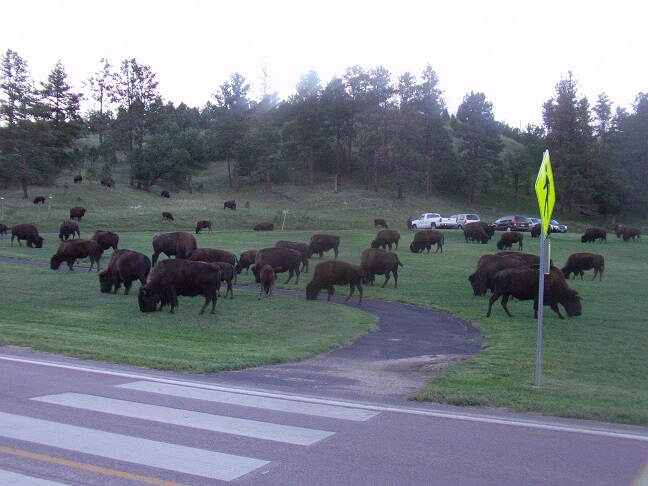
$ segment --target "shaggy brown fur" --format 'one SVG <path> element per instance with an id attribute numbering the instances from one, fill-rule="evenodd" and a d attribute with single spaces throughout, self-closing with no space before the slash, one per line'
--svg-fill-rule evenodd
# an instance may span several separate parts
<path id="1" fill-rule="evenodd" d="M 70 220 L 63 220 L 60 226 L 59 235 L 59 239 L 64 240 L 68 240 L 71 235 L 73 240 L 77 233 L 80 239 L 80 231 L 78 223 L 74 221 Z"/>
<path id="2" fill-rule="evenodd" d="M 593 281 L 599 273 L 601 282 L 604 269 L 604 257 L 598 254 L 585 252 L 583 253 L 575 253 L 569 256 L 565 266 L 561 269 L 566 280 L 569 279 L 572 272 L 575 279 L 578 274 L 583 279 L 584 271 L 594 269 Z"/>
<path id="3" fill-rule="evenodd" d="M 100 288 L 102 293 L 110 293 L 114 285 L 113 294 L 116 294 L 122 283 L 124 283 L 125 295 L 128 295 L 132 285 L 135 280 L 139 280 L 141 285 L 145 285 L 151 268 L 151 261 L 147 256 L 139 252 L 123 249 L 118 249 L 113 252 L 107 267 L 99 273 Z"/>
<path id="4" fill-rule="evenodd" d="M 311 237 L 309 244 L 312 254 L 319 254 L 319 257 L 322 258 L 325 251 L 333 250 L 335 255 L 335 259 L 337 258 L 339 251 L 340 236 L 325 234 L 316 234 Z"/>
<path id="5" fill-rule="evenodd" d="M 91 239 L 95 240 L 99 245 L 100 250 L 104 251 L 110 248 L 117 251 L 119 240 L 119 236 L 115 233 L 109 231 L 103 230 L 96 230 Z"/>
<path id="6" fill-rule="evenodd" d="M 510 232 L 505 232 L 501 235 L 500 239 L 497 244 L 497 248 L 500 250 L 507 249 L 512 249 L 513 243 L 518 243 L 518 250 L 522 250 L 523 246 L 523 237 L 522 233 L 515 231 L 508 231 Z"/>
<path id="7" fill-rule="evenodd" d="M 74 263 L 78 260 L 89 257 L 91 264 L 89 271 L 91 271 L 95 263 L 99 272 L 100 269 L 100 260 L 102 253 L 96 241 L 92 240 L 87 240 L 77 239 L 77 240 L 62 241 L 59 247 L 57 253 L 52 256 L 50 264 L 50 269 L 58 269 L 62 262 L 66 262 L 72 272 Z"/>
<path id="8" fill-rule="evenodd" d="M 415 234 L 414 239 L 410 246 L 410 250 L 414 253 L 418 253 L 426 249 L 428 254 L 430 252 L 432 245 L 436 244 L 437 246 L 435 253 L 440 251 L 443 252 L 444 236 L 440 231 L 427 229 L 428 230 L 420 230 Z"/>
<path id="9" fill-rule="evenodd" d="M 606 236 L 607 234 L 605 229 L 596 227 L 592 227 L 587 229 L 581 238 L 581 243 L 593 242 L 597 239 L 599 239 L 602 244 L 603 242 L 607 243 Z"/>
<path id="10" fill-rule="evenodd" d="M 20 247 L 21 245 L 22 247 L 21 240 L 26 240 L 28 248 L 36 247 L 37 248 L 42 248 L 43 243 L 44 239 L 38 234 L 38 230 L 34 225 L 28 224 L 20 224 L 15 226 L 11 230 L 11 246 L 13 246 L 14 238 L 17 238 Z"/>
<path id="11" fill-rule="evenodd" d="M 345 262 L 337 261 L 327 261 L 318 264 L 315 269 L 312 280 L 306 285 L 306 298 L 314 301 L 321 290 L 326 289 L 328 293 L 328 301 L 331 297 L 335 292 L 334 285 L 350 285 L 350 292 L 345 301 L 345 304 L 351 298 L 357 286 L 360 295 L 359 304 L 361 304 L 363 293 L 362 284 L 365 279 L 363 271 L 360 266 Z"/>
<path id="12" fill-rule="evenodd" d="M 236 265 L 236 258 L 234 254 L 229 251 L 211 248 L 198 248 L 189 255 L 187 257 L 188 260 L 209 262 L 213 263 L 218 262 L 224 262 L 234 266 Z"/>
<path id="13" fill-rule="evenodd" d="M 260 284 L 260 271 L 267 263 L 273 268 L 276 273 L 289 271 L 289 276 L 285 283 L 291 280 L 294 274 L 296 274 L 296 284 L 299 282 L 300 266 L 302 262 L 301 254 L 296 250 L 285 248 L 272 248 L 266 248 L 259 250 L 256 256 L 255 264 L 252 270 L 255 276 L 256 282 Z"/>
<path id="14" fill-rule="evenodd" d="M 276 277 L 274 270 L 270 265 L 266 264 L 260 271 L 260 278 L 261 288 L 258 299 L 260 300 L 265 292 L 265 294 L 272 298 L 273 291 Z"/>
<path id="15" fill-rule="evenodd" d="M 197 247 L 197 243 L 195 237 L 189 233 L 183 232 L 174 232 L 160 235 L 154 238 L 152 243 L 154 251 L 152 258 L 151 259 L 154 266 L 161 252 L 164 253 L 169 257 L 174 256 L 179 259 L 187 259 Z"/>
<path id="16" fill-rule="evenodd" d="M 86 209 L 82 207 L 74 207 L 70 209 L 70 219 L 76 219 L 80 222 L 81 220 L 84 216 L 86 212 Z"/>
<path id="17" fill-rule="evenodd" d="M 213 232 L 212 231 L 212 222 L 208 220 L 201 220 L 203 221 L 198 221 L 195 232 L 197 234 L 201 233 L 201 231 L 205 228 L 207 228 L 209 233 Z"/>
<path id="18" fill-rule="evenodd" d="M 238 261 L 235 266 L 235 269 L 238 275 L 241 273 L 242 269 L 246 269 L 246 274 L 249 273 L 249 267 L 255 263 L 256 258 L 257 250 L 249 250 L 241 253 Z"/>
<path id="19" fill-rule="evenodd" d="M 392 244 L 395 244 L 396 251 L 398 248 L 398 244 L 400 237 L 400 233 L 396 231 L 387 229 L 384 229 L 379 231 L 375 239 L 371 243 L 371 248 L 377 248 L 381 247 L 384 250 L 386 246 L 392 251 Z"/>
<path id="20" fill-rule="evenodd" d="M 365 277 L 366 282 L 372 285 L 376 275 L 385 275 L 385 280 L 382 286 L 384 289 L 392 273 L 395 283 L 394 288 L 397 288 L 398 276 L 398 267 L 404 265 L 400 262 L 397 254 L 380 249 L 373 248 L 364 250 L 361 256 L 361 264 Z"/>
<path id="21" fill-rule="evenodd" d="M 301 271 L 308 273 L 309 265 L 309 258 L 313 255 L 309 245 L 305 243 L 295 242 L 280 240 L 275 243 L 275 248 L 288 248 L 296 250 L 301 254 L 302 262 L 302 266 Z"/>
<path id="22" fill-rule="evenodd" d="M 374 227 L 380 226 L 386 229 L 388 228 L 388 226 L 385 220 L 380 218 L 378 219 L 374 219 Z"/>

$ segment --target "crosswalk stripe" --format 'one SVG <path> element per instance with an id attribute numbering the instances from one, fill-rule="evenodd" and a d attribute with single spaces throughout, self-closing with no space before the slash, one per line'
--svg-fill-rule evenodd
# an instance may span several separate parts
<path id="1" fill-rule="evenodd" d="M 0 412 L 0 436 L 83 453 L 189 474 L 229 481 L 237 478 L 267 464 L 268 461 L 189 447 L 70 425 L 39 419 Z"/>
<path id="2" fill-rule="evenodd" d="M 236 393 L 146 381 L 139 381 L 115 386 L 120 388 L 194 399 L 279 411 L 355 421 L 364 421 L 376 416 L 379 412 L 361 409 L 314 403 L 265 397 L 240 393 Z"/>
<path id="3" fill-rule="evenodd" d="M 34 398 L 32 399 L 37 401 L 129 417 L 194 428 L 286 443 L 308 446 L 334 434 L 333 432 L 230 417 L 134 402 L 76 393 L 65 393 Z"/>
<path id="4" fill-rule="evenodd" d="M 0 483 L 4 486 L 66 486 L 62 483 L 56 482 L 24 475 L 0 469 Z"/>

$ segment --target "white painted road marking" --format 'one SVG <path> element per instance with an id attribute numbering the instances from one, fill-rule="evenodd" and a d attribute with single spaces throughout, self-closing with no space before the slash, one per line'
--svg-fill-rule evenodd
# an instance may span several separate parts
<path id="1" fill-rule="evenodd" d="M 55 482 L 44 479 L 28 476 L 4 470 L 0 470 L 0 484 L 4 486 L 66 486 L 62 483 Z"/>
<path id="2" fill-rule="evenodd" d="M 334 432 L 304 428 L 217 415 L 212 414 L 115 399 L 75 393 L 65 393 L 34 398 L 32 399 L 37 401 L 128 417 L 230 434 L 299 445 L 308 446 L 334 434 Z"/>
<path id="3" fill-rule="evenodd" d="M 376 416 L 379 412 L 324 404 L 308 403 L 291 400 L 272 398 L 200 388 L 145 381 L 116 385 L 120 388 L 194 399 L 265 409 L 279 411 L 355 421 L 364 421 Z"/>
<path id="4" fill-rule="evenodd" d="M 269 461 L 217 452 L 102 431 L 0 412 L 0 436 L 69 450 L 189 474 L 197 475 L 209 478 L 229 481 L 237 478 L 269 463 Z"/>

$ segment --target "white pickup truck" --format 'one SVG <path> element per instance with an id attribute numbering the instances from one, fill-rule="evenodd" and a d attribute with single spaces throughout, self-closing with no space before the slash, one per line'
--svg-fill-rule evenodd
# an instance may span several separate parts
<path id="1" fill-rule="evenodd" d="M 446 228 L 453 228 L 457 226 L 457 222 L 456 218 L 451 217 L 447 218 L 442 217 L 439 213 L 424 213 L 417 219 L 412 221 L 412 229 L 423 229 Z"/>

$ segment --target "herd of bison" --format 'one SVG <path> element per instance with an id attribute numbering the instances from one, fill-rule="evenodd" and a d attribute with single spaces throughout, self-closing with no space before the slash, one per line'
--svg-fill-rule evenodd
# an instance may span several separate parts
<path id="1" fill-rule="evenodd" d="M 336 285 L 350 285 L 350 292 L 345 302 L 358 290 L 360 304 L 363 296 L 362 284 L 373 284 L 376 275 L 385 275 L 383 289 L 392 275 L 395 288 L 398 284 L 398 267 L 403 265 L 392 249 L 398 250 L 400 232 L 388 228 L 385 219 L 374 219 L 374 227 L 381 226 L 375 238 L 361 254 L 359 265 L 337 260 L 340 236 L 325 234 L 312 235 L 309 243 L 277 240 L 274 247 L 245 251 L 238 256 L 223 249 L 199 248 L 195 237 L 186 231 L 162 234 L 152 239 L 153 253 L 151 258 L 139 252 L 118 248 L 119 236 L 111 231 L 97 230 L 89 240 L 81 239 L 79 223 L 87 211 L 82 206 L 70 209 L 70 219 L 61 223 L 59 234 L 62 243 L 51 259 L 50 267 L 57 270 L 64 261 L 71 271 L 77 259 L 90 259 L 90 271 L 96 264 L 101 292 L 115 294 L 123 283 L 127 295 L 134 281 L 140 280 L 138 299 L 141 312 L 161 311 L 168 304 L 172 314 L 178 305 L 178 296 L 204 296 L 205 302 L 200 311 L 202 315 L 210 303 L 213 315 L 222 283 L 227 287 L 225 298 L 233 298 L 233 286 L 242 270 L 252 271 L 260 287 L 259 300 L 265 294 L 271 298 L 277 274 L 288 271 L 287 283 L 294 277 L 298 284 L 301 271 L 309 273 L 309 259 L 316 253 L 322 259 L 324 252 L 334 251 L 334 260 L 321 262 L 315 267 L 311 281 L 306 286 L 306 299 L 313 300 L 325 289 L 330 299 Z M 502 233 L 496 246 L 500 251 L 494 254 L 484 254 L 478 260 L 475 272 L 468 277 L 475 296 L 481 296 L 492 291 L 486 316 L 490 317 L 492 306 L 501 296 L 501 304 L 507 315 L 511 316 L 506 304 L 511 297 L 521 300 L 533 300 L 534 316 L 538 315 L 539 257 L 521 252 L 523 248 L 523 234 L 515 230 Z M 544 305 L 548 305 L 562 319 L 558 303 L 564 307 L 569 318 L 582 313 L 581 296 L 566 284 L 571 275 L 583 277 L 584 271 L 594 270 L 593 281 L 597 276 L 602 280 L 604 260 L 600 254 L 586 252 L 572 254 L 560 270 L 551 264 L 550 272 L 545 277 Z M 443 233 L 435 230 L 418 230 L 409 248 L 414 254 L 433 248 L 442 253 L 445 240 Z M 11 242 L 25 240 L 28 247 L 42 248 L 43 240 L 33 224 L 19 224 L 11 228 Z M 466 243 L 470 241 L 486 244 L 494 236 L 495 228 L 483 222 L 466 224 L 463 231 Z M 605 228 L 587 228 L 580 242 L 607 242 Z M 640 239 L 640 230 L 616 224 L 615 235 L 625 241 Z M 114 249 L 107 267 L 100 269 L 101 253 L 110 248 Z M 204 220 L 197 223 L 196 235 L 206 228 L 211 232 L 212 222 Z M 273 223 L 260 223 L 254 230 L 273 230 Z M 226 201 L 223 208 L 236 209 L 236 201 Z M 0 234 L 7 235 L 8 227 L 0 223 Z M 162 253 L 175 259 L 157 260 Z M 164 218 L 173 219 L 172 213 L 164 213 Z M 512 251 L 517 242 L 517 251 Z"/>

